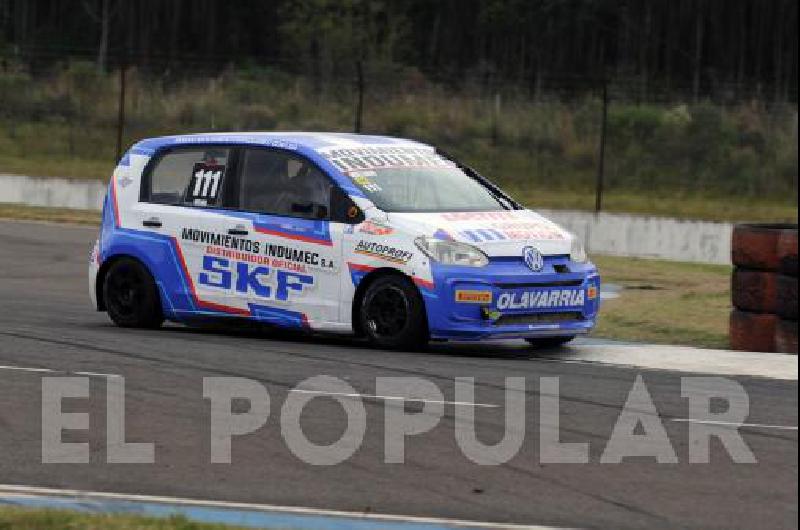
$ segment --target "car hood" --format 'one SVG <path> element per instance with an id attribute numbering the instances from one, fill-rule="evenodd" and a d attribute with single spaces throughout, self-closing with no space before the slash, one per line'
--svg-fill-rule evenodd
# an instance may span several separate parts
<path id="1" fill-rule="evenodd" d="M 409 233 L 416 233 L 447 240 L 453 240 L 468 243 L 476 246 L 489 256 L 520 256 L 524 246 L 533 246 L 546 255 L 564 255 L 570 253 L 573 235 L 548 219 L 530 210 L 514 210 L 508 211 L 474 212 L 419 213 L 388 213 L 386 219 L 391 226 Z"/>

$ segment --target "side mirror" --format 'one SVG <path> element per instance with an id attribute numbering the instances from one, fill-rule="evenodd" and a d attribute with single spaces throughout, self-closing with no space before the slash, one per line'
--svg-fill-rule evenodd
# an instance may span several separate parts
<path id="1" fill-rule="evenodd" d="M 339 222 L 347 224 L 358 224 L 364 221 L 364 213 L 340 187 L 334 186 L 331 191 L 330 208 L 331 220 L 335 222 Z"/>

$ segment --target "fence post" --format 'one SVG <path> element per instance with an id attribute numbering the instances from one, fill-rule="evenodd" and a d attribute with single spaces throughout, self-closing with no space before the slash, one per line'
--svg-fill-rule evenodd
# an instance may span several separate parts
<path id="1" fill-rule="evenodd" d="M 119 161 L 122 155 L 122 149 L 123 135 L 125 120 L 125 99 L 126 77 L 126 61 L 124 60 L 120 63 L 119 78 L 119 90 L 118 111 L 117 128 L 116 151 L 116 155 L 115 164 Z"/>
<path id="2" fill-rule="evenodd" d="M 602 83 L 602 112 L 600 138 L 599 152 L 599 156 L 596 181 L 595 213 L 599 213 L 602 208 L 602 203 L 604 183 L 604 173 L 605 149 L 607 129 L 608 95 L 607 79 L 604 77 Z"/>
<path id="3" fill-rule="evenodd" d="M 363 65 L 361 60 L 356 61 L 356 71 L 357 77 L 356 81 L 357 97 L 357 103 L 355 116 L 354 133 L 360 133 L 362 129 L 363 100 L 364 94 L 364 84 Z"/>

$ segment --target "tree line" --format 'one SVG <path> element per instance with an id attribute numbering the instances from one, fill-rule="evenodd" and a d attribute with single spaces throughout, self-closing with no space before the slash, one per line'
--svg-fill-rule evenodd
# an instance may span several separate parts
<path id="1" fill-rule="evenodd" d="M 103 71 L 124 60 L 130 64 L 163 68 L 209 71 L 230 64 L 271 66 L 324 79 L 355 71 L 355 64 L 392 65 L 415 69 L 428 78 L 455 83 L 470 76 L 534 89 L 544 79 L 631 79 L 646 88 L 681 91 L 698 96 L 725 89 L 757 93 L 768 99 L 797 101 L 797 2 L 790 0 L 236 0 L 0 0 L 0 54 L 24 61 L 52 61 L 78 55 L 90 56 Z"/>

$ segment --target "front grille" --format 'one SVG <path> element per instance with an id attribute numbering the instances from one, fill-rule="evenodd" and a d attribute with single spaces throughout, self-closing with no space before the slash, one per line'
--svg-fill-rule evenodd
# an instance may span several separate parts
<path id="1" fill-rule="evenodd" d="M 526 314 L 505 314 L 500 316 L 494 323 L 494 325 L 502 326 L 503 325 L 516 325 L 537 324 L 570 321 L 583 320 L 583 314 L 580 312 L 550 312 L 546 313 Z"/>
<path id="2" fill-rule="evenodd" d="M 582 285 L 584 279 L 575 279 L 573 280 L 550 281 L 544 282 L 511 283 L 495 283 L 494 285 L 499 288 L 504 289 L 532 288 L 535 287 L 569 287 Z"/>

